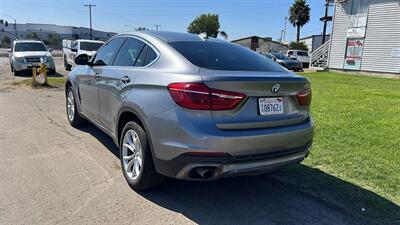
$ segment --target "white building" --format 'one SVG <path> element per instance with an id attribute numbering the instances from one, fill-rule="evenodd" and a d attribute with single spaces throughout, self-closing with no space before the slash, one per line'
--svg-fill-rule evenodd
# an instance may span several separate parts
<path id="1" fill-rule="evenodd" d="M 328 68 L 331 70 L 344 70 L 368 72 L 379 73 L 400 74 L 400 0 L 336 0 L 333 21 L 333 27 L 331 37 L 328 60 Z"/>
<path id="2" fill-rule="evenodd" d="M 60 36 L 61 39 L 90 39 L 90 29 L 85 27 L 64 26 L 60 25 L 50 24 L 38 24 L 32 23 L 18 24 L 17 22 L 16 27 L 18 39 L 22 39 L 25 38 L 27 33 L 35 32 L 41 40 L 47 39 L 49 34 L 56 33 Z M 0 43 L 3 37 L 3 36 L 7 36 L 13 40 L 15 37 L 15 24 L 10 22 L 6 28 L 5 24 L 0 24 L 0 30 L 3 29 L 0 33 Z M 117 33 L 93 30 L 93 39 L 105 41 Z"/>

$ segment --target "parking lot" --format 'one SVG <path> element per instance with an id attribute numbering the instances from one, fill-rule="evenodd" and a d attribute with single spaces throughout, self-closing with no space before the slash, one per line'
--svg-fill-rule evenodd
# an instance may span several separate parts
<path id="1" fill-rule="evenodd" d="M 121 171 L 119 159 L 119 151 L 110 138 L 92 125 L 77 129 L 71 127 L 66 119 L 64 91 L 62 87 L 45 89 L 33 89 L 27 86 L 13 84 L 14 80 L 26 79 L 30 77 L 12 77 L 6 57 L 0 57 L 0 204 L 0 224 L 369 224 L 375 221 L 365 221 L 362 210 L 357 214 L 342 209 L 344 199 L 330 199 L 332 188 L 326 187 L 316 190 L 315 194 L 311 191 L 300 188 L 304 175 L 320 179 L 330 179 L 334 187 L 335 183 L 344 183 L 349 191 L 368 192 L 339 179 L 304 165 L 298 165 L 267 175 L 229 179 L 211 182 L 186 182 L 169 179 L 160 188 L 144 192 L 135 192 L 126 184 Z M 58 76 L 67 75 L 62 68 L 62 58 L 56 58 Z"/>

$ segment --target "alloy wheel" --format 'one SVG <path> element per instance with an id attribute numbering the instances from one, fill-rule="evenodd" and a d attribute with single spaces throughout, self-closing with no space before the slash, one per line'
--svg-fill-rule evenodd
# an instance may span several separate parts
<path id="1" fill-rule="evenodd" d="M 72 90 L 71 89 L 68 93 L 67 98 L 67 111 L 68 117 L 70 121 L 73 121 L 74 117 L 75 109 L 74 98 Z"/>
<path id="2" fill-rule="evenodd" d="M 133 130 L 128 130 L 125 134 L 123 141 L 122 152 L 123 166 L 126 173 L 129 178 L 133 180 L 137 178 L 140 174 L 142 167 L 142 148 L 140 140 L 138 134 Z"/>

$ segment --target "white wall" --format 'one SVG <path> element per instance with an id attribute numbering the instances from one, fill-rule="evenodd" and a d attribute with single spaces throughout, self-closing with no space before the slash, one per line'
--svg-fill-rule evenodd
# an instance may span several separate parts
<path id="1" fill-rule="evenodd" d="M 392 52 L 396 49 L 400 49 L 400 0 L 370 0 L 363 50 L 360 70 L 365 71 L 391 73 L 400 73 L 400 57 L 393 57 Z M 347 32 L 350 16 L 352 0 L 348 0 L 343 3 L 335 3 L 335 9 L 333 27 L 331 37 L 331 42 L 328 68 L 335 69 L 343 69 L 346 48 Z"/>

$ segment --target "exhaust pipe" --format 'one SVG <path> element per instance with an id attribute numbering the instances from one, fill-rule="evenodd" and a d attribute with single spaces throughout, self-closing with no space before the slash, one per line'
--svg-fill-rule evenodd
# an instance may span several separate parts
<path id="1" fill-rule="evenodd" d="M 208 179 L 212 177 L 214 172 L 213 169 L 201 167 L 199 167 L 195 169 L 195 172 L 200 178 L 204 179 Z"/>

